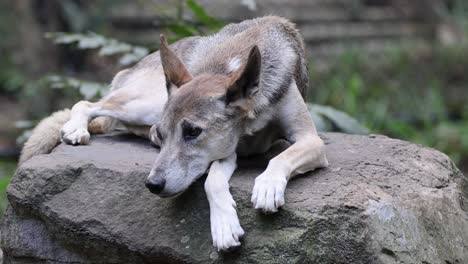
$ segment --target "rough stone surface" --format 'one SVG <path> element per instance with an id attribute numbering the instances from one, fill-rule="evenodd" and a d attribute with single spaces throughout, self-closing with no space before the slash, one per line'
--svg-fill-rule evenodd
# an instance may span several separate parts
<path id="1" fill-rule="evenodd" d="M 231 181 L 233 195 L 237 203 L 240 221 L 246 232 L 242 247 L 231 253 L 216 253 L 211 244 L 208 205 L 201 180 L 179 198 L 161 199 L 145 190 L 144 181 L 158 152 L 145 141 L 127 136 L 93 138 L 89 146 L 59 146 L 52 154 L 35 157 L 20 168 L 8 188 L 9 207 L 3 221 L 1 239 L 6 263 L 235 263 L 468 263 L 468 179 L 462 175 L 447 156 L 435 150 L 381 136 L 355 136 L 339 134 L 323 134 L 331 167 L 307 174 L 290 182 L 286 194 L 286 205 L 278 214 L 264 215 L 252 209 L 249 200 L 255 176 L 260 174 L 264 163 L 261 158 L 248 160 L 237 171 Z"/>

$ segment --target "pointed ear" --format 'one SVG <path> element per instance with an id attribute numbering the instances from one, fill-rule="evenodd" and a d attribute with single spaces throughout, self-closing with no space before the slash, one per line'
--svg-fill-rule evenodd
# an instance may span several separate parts
<path id="1" fill-rule="evenodd" d="M 228 89 L 226 95 L 226 104 L 230 104 L 239 100 L 244 99 L 252 95 L 252 88 L 257 87 L 259 83 L 260 74 L 261 66 L 261 56 L 259 48 L 255 45 L 250 51 L 248 57 L 247 62 L 243 68 L 239 72 L 234 75 L 232 83 Z"/>
<path id="2" fill-rule="evenodd" d="M 162 33 L 160 36 L 161 45 L 160 50 L 160 56 L 162 65 L 166 79 L 166 85 L 168 89 L 168 92 L 170 92 L 170 88 L 175 85 L 177 88 L 190 81 L 192 78 L 191 74 L 188 71 L 185 66 L 175 53 L 170 49 L 165 37 Z"/>

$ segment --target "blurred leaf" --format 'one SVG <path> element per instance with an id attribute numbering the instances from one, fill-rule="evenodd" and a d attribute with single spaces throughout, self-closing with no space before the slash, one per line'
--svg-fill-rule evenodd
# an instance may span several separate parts
<path id="1" fill-rule="evenodd" d="M 388 118 L 385 123 L 384 130 L 387 131 L 387 134 L 400 138 L 404 137 L 413 138 L 418 132 L 414 127 L 409 124 L 399 120 Z"/>
<path id="2" fill-rule="evenodd" d="M 115 39 L 105 37 L 101 35 L 91 32 L 86 34 L 74 33 L 57 32 L 53 33 L 46 33 L 46 37 L 51 39 L 58 44 L 76 44 L 78 49 L 99 49 L 99 55 L 104 56 L 120 55 L 121 57 L 119 61 L 121 65 L 126 66 L 137 62 L 149 53 L 149 49 L 145 47 L 132 45 Z M 59 84 L 55 84 L 55 88 L 64 88 Z M 73 84 L 75 87 L 77 84 Z"/>
<path id="3" fill-rule="evenodd" d="M 167 29 L 176 35 L 178 39 L 182 38 L 196 35 L 200 33 L 195 27 L 183 24 L 170 24 L 166 26 Z"/>
<path id="4" fill-rule="evenodd" d="M 241 4 L 245 6 L 251 11 L 256 11 L 257 9 L 257 5 L 256 0 L 241 0 Z"/>
<path id="5" fill-rule="evenodd" d="M 102 87 L 102 85 L 94 83 L 84 82 L 83 81 L 79 88 L 80 94 L 83 95 L 83 96 L 85 100 L 89 100 L 97 96 L 99 92 Z"/>
<path id="6" fill-rule="evenodd" d="M 333 125 L 322 117 L 321 115 L 314 111 L 310 111 L 311 116 L 314 123 L 318 132 L 328 132 L 333 130 Z"/>
<path id="7" fill-rule="evenodd" d="M 6 192 L 7 187 L 11 179 L 11 177 L 3 177 L 1 178 L 0 179 L 0 192 L 4 193 L 5 192 Z"/>
<path id="8" fill-rule="evenodd" d="M 215 30 L 220 28 L 224 25 L 216 19 L 208 15 L 205 11 L 203 7 L 202 7 L 197 3 L 193 0 L 187 0 L 186 3 L 189 8 L 198 20 L 204 24 L 207 27 L 212 30 Z"/>
<path id="9" fill-rule="evenodd" d="M 99 51 L 99 55 L 103 56 L 107 56 L 122 53 L 127 53 L 132 51 L 132 46 L 126 43 L 119 42 L 115 41 L 110 41 L 107 45 L 103 46 Z"/>
<path id="10" fill-rule="evenodd" d="M 20 147 L 23 146 L 23 145 L 32 134 L 32 129 L 28 129 L 24 131 L 16 138 L 16 145 Z"/>
<path id="11" fill-rule="evenodd" d="M 47 32 L 49 33 L 45 33 L 45 37 L 48 38 L 52 39 L 54 43 L 59 44 L 69 44 L 74 43 L 80 40 L 83 36 L 82 34 L 68 34 L 61 32 Z"/>
<path id="12" fill-rule="evenodd" d="M 80 80 L 73 78 L 69 77 L 65 77 L 57 75 L 50 75 L 45 77 L 38 81 L 44 86 L 49 87 L 53 89 L 73 89 L 78 90 L 81 95 L 87 100 L 94 98 L 104 93 L 108 90 L 108 86 L 104 84 L 100 83 Z"/>
<path id="13" fill-rule="evenodd" d="M 119 63 L 124 66 L 126 66 L 137 62 L 143 57 L 134 54 L 132 53 L 128 53 L 130 54 L 126 54 L 120 58 Z"/>
<path id="14" fill-rule="evenodd" d="M 23 129 L 30 128 L 34 126 L 34 122 L 30 120 L 19 120 L 15 122 L 15 127 L 21 129 Z"/>
<path id="15" fill-rule="evenodd" d="M 105 38 L 99 35 L 95 34 L 89 34 L 79 39 L 78 44 L 78 48 L 81 49 L 92 49 L 101 47 L 107 44 Z"/>
<path id="16" fill-rule="evenodd" d="M 324 118 L 328 119 L 332 122 L 334 126 L 338 128 L 340 132 L 352 134 L 369 134 L 369 130 L 361 125 L 358 121 L 347 114 L 341 111 L 335 109 L 331 107 L 327 106 L 312 104 L 308 104 L 309 111 L 315 113 L 324 117 Z"/>
<path id="17" fill-rule="evenodd" d="M 143 47 L 133 46 L 133 54 L 136 56 L 140 56 L 142 58 L 147 55 L 149 54 L 149 50 L 148 49 Z"/>
<path id="18" fill-rule="evenodd" d="M 74 32 L 78 32 L 84 30 L 87 23 L 87 16 L 81 10 L 81 9 L 76 2 L 68 0 L 61 0 L 63 1 L 58 1 L 64 13 L 63 17 Z"/>
<path id="19" fill-rule="evenodd" d="M 126 53 L 120 58 L 119 63 L 124 66 L 128 66 L 129 65 L 137 62 L 144 58 L 145 56 L 149 54 L 149 50 L 147 48 L 139 47 L 134 46 L 130 52 Z"/>

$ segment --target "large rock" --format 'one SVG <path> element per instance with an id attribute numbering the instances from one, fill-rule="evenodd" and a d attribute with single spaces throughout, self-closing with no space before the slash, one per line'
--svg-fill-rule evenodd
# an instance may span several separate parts
<path id="1" fill-rule="evenodd" d="M 19 169 L 8 189 L 10 206 L 4 218 L 1 237 L 6 263 L 218 263 L 222 262 L 257 263 L 468 263 L 468 180 L 460 173 L 447 156 L 435 150 L 381 136 L 355 136 L 339 134 L 322 134 L 326 142 L 330 166 L 291 181 L 286 192 L 286 206 L 276 215 L 264 215 L 252 209 L 249 201 L 254 179 L 263 170 L 250 165 L 239 168 L 231 180 L 233 196 L 237 203 L 240 221 L 246 232 L 241 249 L 230 253 L 216 253 L 211 244 L 208 205 L 201 180 L 180 197 L 173 199 L 161 199 L 145 190 L 144 181 L 158 152 L 143 140 L 126 136 L 94 138 L 89 146 L 59 146 L 52 154 L 35 157 Z M 253 164 L 264 164 L 259 157 Z"/>

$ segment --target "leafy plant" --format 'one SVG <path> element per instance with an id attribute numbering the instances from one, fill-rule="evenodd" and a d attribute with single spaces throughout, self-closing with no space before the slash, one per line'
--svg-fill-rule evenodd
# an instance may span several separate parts
<path id="1" fill-rule="evenodd" d="M 465 33 L 468 33 L 468 2 L 464 0 L 454 0 L 453 3 L 452 14 L 453 16 L 462 27 L 464 29 Z"/>
<path id="2" fill-rule="evenodd" d="M 14 12 L 11 12 L 9 4 L 5 1 L 0 1 L 0 34 L 2 37 L 0 43 L 0 52 L 1 56 L 0 63 L 0 92 L 11 97 L 15 97 L 21 91 L 22 87 L 26 81 L 26 77 L 24 75 L 15 64 L 14 57 L 10 51 L 17 44 L 17 28 L 10 26 L 15 23 L 16 18 Z"/>
<path id="3" fill-rule="evenodd" d="M 110 56 L 117 55 L 121 57 L 119 61 L 122 66 L 127 66 L 137 62 L 147 55 L 149 54 L 149 49 L 145 47 L 133 45 L 111 38 L 107 38 L 99 34 L 93 32 L 89 32 L 84 34 L 78 33 L 55 32 L 53 33 L 46 33 L 46 37 L 52 39 L 55 44 L 75 44 L 77 49 L 98 49 L 98 54 L 101 56 Z"/>
<path id="4" fill-rule="evenodd" d="M 313 88 L 311 98 L 314 103 L 328 105 L 350 114 L 367 127 L 374 133 L 380 133 L 434 147 L 450 155 L 453 160 L 457 162 L 468 159 L 468 138 L 467 134 L 468 118 L 465 101 L 460 98 L 468 96 L 466 85 L 468 79 L 464 72 L 468 65 L 468 48 L 462 46 L 444 47 L 434 46 L 430 53 L 410 46 L 384 51 L 380 56 L 366 54 L 357 50 L 351 50 L 341 56 L 326 71 L 320 71 L 312 68 L 311 79 Z"/>
<path id="5" fill-rule="evenodd" d="M 203 7 L 199 5 L 196 1 L 192 0 L 188 0 L 184 1 L 179 1 L 179 4 L 177 6 L 177 14 L 174 19 L 170 22 L 164 25 L 167 31 L 168 31 L 173 35 L 169 40 L 173 42 L 183 38 L 198 35 L 205 35 L 211 32 L 216 31 L 223 27 L 224 23 L 213 17 L 207 14 L 207 13 Z M 194 18 L 194 21 L 186 21 L 184 18 L 186 7 L 190 11 Z"/>
<path id="6" fill-rule="evenodd" d="M 369 130 L 358 122 L 358 121 L 346 113 L 338 110 L 332 107 L 321 105 L 308 103 L 308 109 L 312 116 L 318 131 L 333 131 L 346 133 L 351 134 L 360 134 L 364 135 L 369 134 Z"/>
<path id="7" fill-rule="evenodd" d="M 195 16 L 198 21 L 200 22 L 210 30 L 217 30 L 224 26 L 224 24 L 219 21 L 219 20 L 207 14 L 203 7 L 202 7 L 197 3 L 193 0 L 187 0 L 186 3 L 187 6 Z"/>
<path id="8" fill-rule="evenodd" d="M 6 209 L 7 203 L 6 194 L 6 190 L 11 178 L 13 175 L 16 168 L 16 161 L 12 160 L 0 160 L 0 217 L 2 216 L 5 209 Z"/>
<path id="9" fill-rule="evenodd" d="M 50 86 L 51 89 L 74 89 L 78 91 L 82 97 L 86 100 L 95 99 L 104 96 L 108 91 L 108 85 L 96 82 L 80 80 L 75 78 L 67 77 L 56 75 L 50 75 L 45 77 L 43 81 L 47 82 Z"/>

